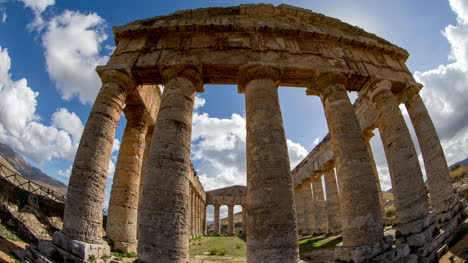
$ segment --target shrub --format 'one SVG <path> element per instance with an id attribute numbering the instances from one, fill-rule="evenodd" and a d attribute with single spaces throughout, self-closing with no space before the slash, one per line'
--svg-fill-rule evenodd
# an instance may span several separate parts
<path id="1" fill-rule="evenodd" d="M 91 262 L 95 262 L 96 260 L 96 259 L 95 255 L 90 255 L 87 260 L 87 261 Z"/>
<path id="2" fill-rule="evenodd" d="M 236 249 L 241 249 L 243 247 L 239 244 L 236 244 Z"/>
<path id="3" fill-rule="evenodd" d="M 220 250 L 218 253 L 218 255 L 222 256 L 226 255 L 226 250 L 222 249 L 224 250 Z"/>
<path id="4" fill-rule="evenodd" d="M 216 255 L 218 253 L 218 249 L 210 249 L 209 252 L 210 255 Z"/>

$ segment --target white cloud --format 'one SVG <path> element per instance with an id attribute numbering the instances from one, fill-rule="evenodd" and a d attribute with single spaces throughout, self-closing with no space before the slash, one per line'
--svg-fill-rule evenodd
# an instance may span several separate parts
<path id="1" fill-rule="evenodd" d="M 115 138 L 113 144 L 112 148 L 112 152 L 119 151 L 121 142 L 120 143 L 119 139 Z"/>
<path id="2" fill-rule="evenodd" d="M 72 112 L 70 113 L 66 108 L 62 108 L 55 112 L 52 116 L 52 123 L 58 128 L 62 129 L 67 132 L 71 134 L 73 137 L 73 142 L 78 143 L 81 137 L 84 127 L 82 122 L 78 116 L 74 113 Z"/>
<path id="3" fill-rule="evenodd" d="M 100 55 L 101 47 L 102 43 L 108 38 L 104 31 L 105 21 L 95 13 L 84 14 L 77 11 L 73 11 L 65 10 L 61 15 L 53 17 L 47 23 L 45 32 L 42 37 L 42 41 L 45 51 L 45 55 L 48 73 L 55 84 L 63 99 L 70 100 L 76 96 L 84 104 L 93 102 L 98 92 L 101 85 L 100 79 L 95 71 L 96 65 L 103 65 L 107 63 L 109 57 Z"/>
<path id="4" fill-rule="evenodd" d="M 201 97 L 197 94 L 195 98 L 194 109 L 194 110 L 198 110 L 197 109 L 204 106 L 206 102 L 206 100 L 205 99 Z"/>
<path id="5" fill-rule="evenodd" d="M 26 6 L 24 7 L 30 8 L 33 12 L 34 16 L 34 20 L 29 24 L 28 23 L 28 28 L 31 30 L 35 29 L 40 30 L 42 30 L 44 26 L 44 21 L 42 17 L 42 13 L 47 9 L 47 7 L 51 6 L 55 4 L 55 0 L 18 0 L 21 1 Z"/>
<path id="6" fill-rule="evenodd" d="M 198 175 L 206 191 L 218 188 L 236 185 L 246 185 L 246 123 L 245 118 L 237 114 L 232 114 L 230 119 L 222 119 L 211 117 L 206 113 L 199 114 L 195 112 L 193 118 L 192 149 L 192 159 L 198 162 Z M 307 155 L 307 151 L 303 146 L 288 139 L 287 142 L 289 155 L 291 163 L 292 168 Z"/>
<path id="7" fill-rule="evenodd" d="M 0 9 L 2 17 L 1 19 L 2 23 L 6 23 L 7 15 L 4 7 L 1 7 Z"/>
<path id="8" fill-rule="evenodd" d="M 443 33 L 451 45 L 450 64 L 445 65 L 441 65 L 437 68 L 424 72 L 416 72 L 415 77 L 417 81 L 422 83 L 425 87 L 421 92 L 421 96 L 425 103 L 440 137 L 449 165 L 465 158 L 468 152 L 468 108 L 466 104 L 468 100 L 468 94 L 467 90 L 468 84 L 468 3 L 463 0 L 450 0 L 450 4 L 453 10 L 457 14 L 458 20 L 458 25 L 450 25 L 446 27 Z"/>
<path id="9" fill-rule="evenodd" d="M 0 99 L 0 137 L 0 141 L 7 144 L 23 155 L 39 163 L 49 160 L 54 157 L 73 160 L 77 144 L 73 142 L 70 134 L 65 130 L 58 128 L 54 125 L 50 126 L 43 125 L 39 117 L 36 113 L 37 99 L 39 93 L 33 91 L 28 85 L 26 79 L 12 80 L 10 72 L 11 62 L 7 49 L 0 48 Z"/>
<path id="10" fill-rule="evenodd" d="M 318 137 L 317 136 L 313 142 L 314 147 L 315 146 L 319 144 L 320 142 L 320 138 Z"/>

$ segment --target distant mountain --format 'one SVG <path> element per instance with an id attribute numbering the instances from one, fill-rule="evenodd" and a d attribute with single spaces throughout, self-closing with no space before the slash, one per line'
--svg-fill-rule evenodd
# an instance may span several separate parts
<path id="1" fill-rule="evenodd" d="M 465 158 L 465 159 L 456 163 L 452 164 L 449 168 L 450 169 L 453 167 L 458 164 L 458 165 L 463 166 L 468 166 L 468 158 Z"/>
<path id="2" fill-rule="evenodd" d="M 8 145 L 0 143 L 0 156 L 1 156 L 0 160 L 3 164 L 9 168 L 11 167 L 24 177 L 39 184 L 43 186 L 62 193 L 66 193 L 68 187 L 63 183 L 51 177 L 44 173 L 39 169 L 31 165 L 31 164 L 24 160 L 24 158 L 13 150 Z M 8 163 L 6 165 L 2 159 L 6 160 Z"/>

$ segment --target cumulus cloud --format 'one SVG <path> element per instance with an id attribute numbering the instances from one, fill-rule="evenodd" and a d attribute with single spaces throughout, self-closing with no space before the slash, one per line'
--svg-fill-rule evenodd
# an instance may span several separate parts
<path id="1" fill-rule="evenodd" d="M 72 134 L 70 128 L 66 121 L 61 121 L 59 125 L 55 126 L 55 124 L 50 126 L 42 125 L 40 117 L 36 114 L 37 98 L 40 94 L 35 92 L 29 87 L 26 79 L 12 80 L 10 72 L 11 64 L 11 60 L 8 54 L 8 50 L 0 48 L 0 99 L 0 137 L 0 141 L 9 145 L 25 156 L 37 162 L 42 163 L 54 157 L 63 158 L 72 160 L 76 151 L 77 143 L 72 138 L 79 135 L 76 133 Z M 61 109 L 52 116 L 59 116 L 64 115 L 75 116 L 74 122 L 81 122 L 74 113 L 70 113 L 65 109 Z M 57 121 L 61 118 L 56 117 Z"/>
<path id="2" fill-rule="evenodd" d="M 55 4 L 55 0 L 20 0 L 24 5 L 25 7 L 30 8 L 33 12 L 34 16 L 34 20 L 29 24 L 28 23 L 28 28 L 31 30 L 35 29 L 39 30 L 43 29 L 44 25 L 44 21 L 42 15 L 42 14 L 47 8 L 47 7 L 51 6 Z"/>
<path id="3" fill-rule="evenodd" d="M 192 147 L 192 159 L 197 162 L 198 174 L 206 191 L 213 189 L 235 185 L 246 185 L 246 121 L 244 117 L 238 114 L 232 114 L 230 118 L 223 119 L 211 117 L 206 113 L 199 113 L 195 112 L 193 118 Z M 288 149 L 291 165 L 292 168 L 307 155 L 307 151 L 303 146 L 288 139 L 287 141 Z"/>
<path id="4" fill-rule="evenodd" d="M 63 99 L 70 100 L 75 97 L 78 97 L 81 103 L 85 104 L 93 102 L 99 90 L 101 83 L 99 78 L 95 71 L 96 66 L 106 64 L 108 60 L 108 56 L 100 56 L 101 45 L 109 37 L 104 33 L 105 21 L 100 16 L 95 13 L 84 14 L 77 11 L 65 10 L 62 14 L 52 18 L 46 24 L 46 29 L 42 37 L 42 43 L 45 50 L 44 52 L 46 60 L 47 70 L 51 78 L 55 83 L 57 88 Z"/>
<path id="5" fill-rule="evenodd" d="M 6 23 L 7 15 L 4 7 L 1 7 L 0 9 L 1 15 L 1 19 L 2 23 Z"/>
<path id="6" fill-rule="evenodd" d="M 72 135 L 74 143 L 78 143 L 80 139 L 84 128 L 83 123 L 82 123 L 80 118 L 74 113 L 73 112 L 69 112 L 67 108 L 61 108 L 52 115 L 52 123 L 58 128 L 62 129 Z"/>
<path id="7" fill-rule="evenodd" d="M 425 103 L 440 137 L 449 165 L 465 158 L 468 151 L 468 109 L 466 106 L 468 99 L 468 94 L 467 90 L 468 84 L 468 3 L 463 0 L 450 0 L 450 5 L 457 16 L 458 25 L 448 25 L 443 32 L 451 47 L 450 59 L 450 63 L 425 72 L 416 72 L 415 75 L 416 80 L 425 86 L 421 92 L 421 96 Z"/>

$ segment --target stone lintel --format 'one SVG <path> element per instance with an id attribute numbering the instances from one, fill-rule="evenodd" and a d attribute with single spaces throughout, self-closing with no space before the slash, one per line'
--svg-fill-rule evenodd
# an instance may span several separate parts
<path id="1" fill-rule="evenodd" d="M 151 126 L 154 126 L 157 118 L 157 111 L 158 113 L 161 97 L 161 93 L 158 85 L 140 85 L 129 94 L 126 99 L 126 106 L 124 111 L 128 120 L 127 113 L 125 109 L 130 106 L 134 108 L 137 107 L 142 109 L 138 114 L 144 114 L 148 124 Z"/>

